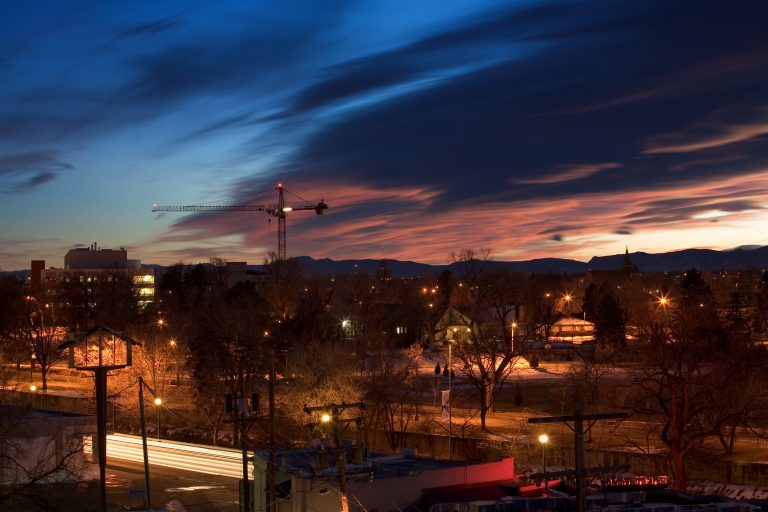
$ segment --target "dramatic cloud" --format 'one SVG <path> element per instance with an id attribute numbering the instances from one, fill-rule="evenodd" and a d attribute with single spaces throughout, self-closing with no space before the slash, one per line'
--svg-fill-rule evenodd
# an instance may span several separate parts
<path id="1" fill-rule="evenodd" d="M 61 161 L 51 153 L 39 151 L 32 152 L 0 155 L 0 191 L 10 192 L 30 190 L 50 181 L 56 177 L 58 173 L 72 169 L 71 165 Z"/>
<path id="2" fill-rule="evenodd" d="M 550 184 L 576 180 L 589 177 L 604 170 L 620 168 L 621 164 L 615 163 L 604 163 L 602 164 L 591 164 L 567 166 L 569 165 L 560 166 L 555 173 L 538 178 L 517 179 L 512 181 L 512 185 L 523 185 Z"/>
<path id="3" fill-rule="evenodd" d="M 383 248 L 387 257 L 439 262 L 462 247 L 493 247 L 498 257 L 523 259 L 557 255 L 585 258 L 622 249 L 663 250 L 705 245 L 722 247 L 768 243 L 761 226 L 768 221 L 768 42 L 764 27 L 768 5 L 760 0 L 649 2 L 552 1 L 465 3 L 436 7 L 403 1 L 314 3 L 295 0 L 284 6 L 227 2 L 174 8 L 139 1 L 128 7 L 84 4 L 75 10 L 52 1 L 46 10 L 17 6 L 0 23 L 0 188 L 10 200 L 22 192 L 35 197 L 35 214 L 65 195 L 78 206 L 68 210 L 72 225 L 47 226 L 28 211 L 26 225 L 0 224 L 0 228 L 14 236 L 39 228 L 41 240 L 56 231 L 134 248 L 145 259 L 163 262 L 212 256 L 257 260 L 275 247 L 276 225 L 260 214 L 163 215 L 150 224 L 148 206 L 153 199 L 184 204 L 220 201 L 272 203 L 255 193 L 283 181 L 287 189 L 314 202 L 323 198 L 331 208 L 321 217 L 296 212 L 288 218 L 288 253 L 325 257 L 376 257 Z M 89 219 L 99 219 L 86 234 L 80 227 Z M 42 185 L 53 180 L 60 189 Z"/>
<path id="4" fill-rule="evenodd" d="M 749 112 L 743 112 L 721 111 L 715 112 L 706 119 L 681 132 L 664 134 L 652 138 L 647 145 L 646 154 L 679 153 L 688 153 L 705 150 L 752 140 L 761 136 L 768 135 L 768 107 L 761 107 Z"/>

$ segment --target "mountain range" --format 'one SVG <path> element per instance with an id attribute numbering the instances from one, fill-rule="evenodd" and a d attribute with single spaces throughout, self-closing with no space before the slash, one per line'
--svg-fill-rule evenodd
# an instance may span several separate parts
<path id="1" fill-rule="evenodd" d="M 666 272 L 683 271 L 693 268 L 703 271 L 725 271 L 764 269 L 768 268 L 768 246 L 717 251 L 706 249 L 692 249 L 656 254 L 641 252 L 630 253 L 630 259 L 641 272 Z M 547 258 L 519 261 L 489 261 L 491 267 L 506 268 L 512 271 L 539 273 L 566 273 L 570 275 L 583 274 L 591 270 L 621 269 L 623 263 L 624 253 L 606 256 L 597 256 L 585 262 L 572 259 L 556 258 Z M 297 258 L 307 272 L 325 275 L 359 272 L 373 274 L 378 270 L 382 260 L 370 259 L 348 260 L 315 259 L 305 256 Z M 386 259 L 389 274 L 396 277 L 413 277 L 434 275 L 446 270 L 452 270 L 456 264 L 432 265 L 409 261 L 403 261 Z"/>
<path id="2" fill-rule="evenodd" d="M 641 252 L 630 253 L 630 259 L 641 272 L 667 272 L 682 271 L 695 268 L 701 271 L 713 271 L 758 270 L 768 268 L 768 246 L 761 247 L 744 247 L 728 250 L 690 249 L 656 254 Z M 561 258 L 547 258 L 518 261 L 490 261 L 488 265 L 498 268 L 506 268 L 512 271 L 538 273 L 566 273 L 570 275 L 583 274 L 590 270 L 621 269 L 625 254 L 614 255 L 594 257 L 587 262 Z M 333 275 L 357 272 L 371 274 L 377 273 L 382 260 L 374 259 L 350 259 L 346 260 L 316 259 L 306 256 L 296 257 L 308 274 Z M 395 277 L 433 276 L 447 270 L 452 270 L 456 264 L 434 265 L 415 262 L 386 259 L 388 272 Z M 25 280 L 30 270 L 0 272 L 0 275 L 12 275 Z M 146 264 L 142 266 L 156 268 L 159 276 L 167 267 L 154 264 Z M 259 270 L 261 265 L 249 265 L 249 270 Z"/>

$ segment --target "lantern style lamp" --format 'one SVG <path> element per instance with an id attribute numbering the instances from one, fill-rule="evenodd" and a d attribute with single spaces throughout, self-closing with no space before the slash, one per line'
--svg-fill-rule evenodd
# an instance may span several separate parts
<path id="1" fill-rule="evenodd" d="M 101 505 L 100 510 L 106 512 L 106 430 L 107 390 L 106 381 L 108 371 L 124 368 L 132 364 L 132 346 L 141 344 L 124 334 L 102 326 L 97 326 L 85 332 L 70 336 L 69 340 L 59 346 L 60 349 L 68 348 L 69 368 L 86 371 L 93 371 L 95 376 L 97 424 L 97 433 L 98 441 L 96 445 L 100 470 Z"/>

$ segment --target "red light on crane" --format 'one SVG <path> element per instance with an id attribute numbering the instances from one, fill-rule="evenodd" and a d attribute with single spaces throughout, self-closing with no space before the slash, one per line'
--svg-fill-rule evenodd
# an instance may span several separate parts
<path id="1" fill-rule="evenodd" d="M 282 187 L 283 189 L 283 186 L 281 182 L 280 182 L 277 184 L 277 188 L 281 189 Z"/>

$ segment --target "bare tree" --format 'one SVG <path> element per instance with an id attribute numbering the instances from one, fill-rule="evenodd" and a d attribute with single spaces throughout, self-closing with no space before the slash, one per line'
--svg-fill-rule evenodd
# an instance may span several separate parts
<path id="1" fill-rule="evenodd" d="M 366 358 L 363 373 L 366 391 L 365 399 L 368 406 L 366 410 L 366 424 L 384 431 L 391 451 L 396 451 L 402 447 L 410 425 L 418 419 L 418 359 L 421 349 L 417 344 L 404 353 L 381 350 Z"/>
<path id="2" fill-rule="evenodd" d="M 649 341 L 641 367 L 634 380 L 634 395 L 628 406 L 636 415 L 645 416 L 650 424 L 661 422 L 659 437 L 667 452 L 673 489 L 684 490 L 687 485 L 686 460 L 691 452 L 701 447 L 707 440 L 715 438 L 724 439 L 723 434 L 727 428 L 742 424 L 745 412 L 756 405 L 756 400 L 763 400 L 762 394 L 754 385 L 759 370 L 762 350 L 743 343 L 734 343 L 720 323 L 713 294 L 701 275 L 694 270 L 687 272 L 678 291 L 665 299 L 651 304 L 643 328 Z M 745 399 L 733 400 L 737 393 L 751 391 L 758 392 Z"/>
<path id="3" fill-rule="evenodd" d="M 28 339 L 23 338 L 21 329 L 27 327 L 29 323 L 28 306 L 25 300 L 26 292 L 21 281 L 13 277 L 5 276 L 0 278 L 0 337 L 2 357 L 3 362 L 14 362 L 18 370 L 22 362 L 30 361 L 31 349 Z"/>
<path id="4" fill-rule="evenodd" d="M 28 325 L 22 325 L 19 329 L 20 338 L 28 341 L 32 351 L 34 361 L 38 364 L 41 372 L 42 390 L 48 390 L 48 373 L 51 367 L 61 359 L 62 353 L 59 347 L 66 337 L 66 330 L 58 324 L 55 306 L 33 296 L 27 296 L 25 300 L 29 322 Z"/>
<path id="5" fill-rule="evenodd" d="M 460 314 L 454 316 L 455 320 L 463 323 L 469 335 L 466 341 L 457 343 L 453 352 L 459 363 L 459 371 L 473 387 L 478 403 L 482 430 L 486 430 L 486 417 L 503 386 L 512 373 L 514 359 L 519 353 L 513 346 L 510 326 L 522 301 L 525 288 L 523 278 L 506 272 L 492 269 L 489 249 L 484 249 L 477 252 L 465 249 L 453 257 L 457 272 L 456 278 L 459 282 L 452 305 Z"/>
<path id="6" fill-rule="evenodd" d="M 343 343 L 311 342 L 301 347 L 296 347 L 290 352 L 291 362 L 292 381 L 285 394 L 285 412 L 287 417 L 298 423 L 306 423 L 306 415 L 303 410 L 304 405 L 312 406 L 333 403 L 362 401 L 363 393 L 360 383 L 360 369 L 359 362 Z"/>

